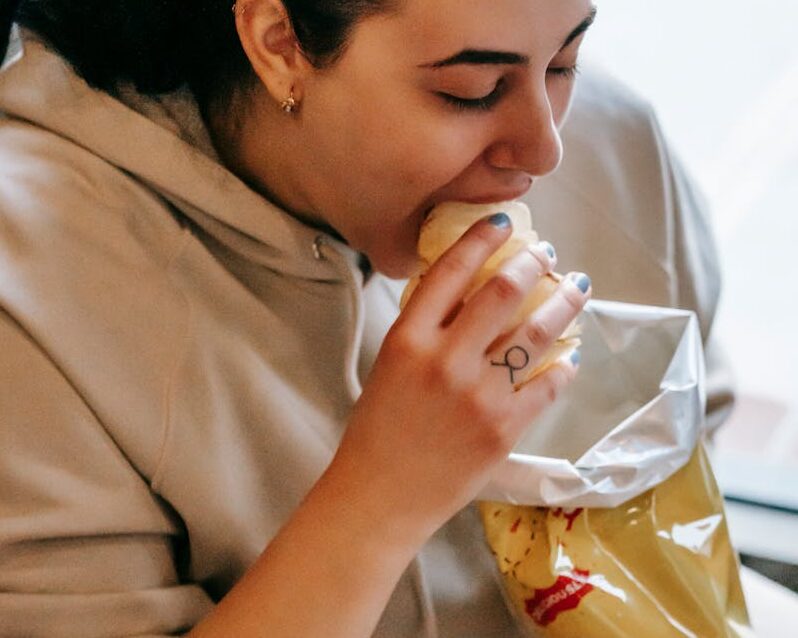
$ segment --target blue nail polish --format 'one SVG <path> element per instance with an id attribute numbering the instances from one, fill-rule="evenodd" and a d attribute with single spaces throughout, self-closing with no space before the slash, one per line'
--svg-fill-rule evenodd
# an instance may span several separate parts
<path id="1" fill-rule="evenodd" d="M 589 277 L 582 273 L 578 273 L 580 274 L 575 275 L 573 279 L 574 284 L 576 285 L 583 294 L 586 294 L 590 288 L 592 283 Z"/>
<path id="2" fill-rule="evenodd" d="M 493 215 L 488 218 L 488 222 L 498 228 L 509 228 L 512 224 L 510 217 L 504 212 L 500 212 Z"/>
<path id="3" fill-rule="evenodd" d="M 556 258 L 556 252 L 552 244 L 547 241 L 543 241 L 539 243 L 545 250 L 549 256 L 552 260 Z"/>
<path id="4" fill-rule="evenodd" d="M 570 357 L 571 362 L 574 367 L 578 367 L 581 362 L 581 353 L 579 349 L 573 351 Z"/>

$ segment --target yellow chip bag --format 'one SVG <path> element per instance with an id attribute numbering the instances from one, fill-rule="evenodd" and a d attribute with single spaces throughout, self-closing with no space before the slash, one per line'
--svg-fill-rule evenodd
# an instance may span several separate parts
<path id="1" fill-rule="evenodd" d="M 720 494 L 702 446 L 698 447 L 688 464 L 665 482 L 616 508 L 565 510 L 483 502 L 479 506 L 488 543 L 496 558 L 511 607 L 529 635 L 549 638 L 584 638 L 618 636 L 638 636 L 642 638 L 734 638 L 752 635 L 741 588 L 737 558 L 731 545 Z"/>
<path id="2" fill-rule="evenodd" d="M 544 638 L 599 638 L 629 636 L 644 638 L 740 638 L 752 636 L 739 577 L 739 564 L 729 538 L 722 500 L 702 445 L 698 444 L 688 463 L 669 478 L 616 508 L 549 508 L 483 501 L 479 505 L 487 542 L 496 559 L 508 605 L 528 635 Z M 419 253 L 425 270 L 478 219 L 503 210 L 513 221 L 513 236 L 480 270 L 468 294 L 472 294 L 494 274 L 502 261 L 538 238 L 531 225 L 529 210 L 522 204 L 515 202 L 484 206 L 450 203 L 434 208 L 420 234 Z M 524 383 L 579 345 L 577 323 L 570 325 L 548 355 L 518 383 Z M 560 276 L 555 275 L 545 278 L 529 296 L 513 321 L 519 323 L 553 293 Z M 407 285 L 402 306 L 423 277 L 423 271 Z"/>

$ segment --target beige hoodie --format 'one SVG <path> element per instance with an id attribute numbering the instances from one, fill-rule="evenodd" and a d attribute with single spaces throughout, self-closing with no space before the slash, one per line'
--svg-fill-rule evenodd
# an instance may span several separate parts
<path id="1" fill-rule="evenodd" d="M 330 462 L 363 379 L 396 312 L 400 284 L 375 275 L 364 285 L 357 255 L 340 242 L 303 225 L 253 192 L 217 162 L 193 102 L 180 92 L 155 101 L 127 92 L 118 100 L 90 89 L 56 56 L 28 37 L 23 51 L 9 59 L 0 78 L 0 172 L 0 636 L 170 636 L 188 630 L 241 577 Z M 375 635 L 384 638 L 429 635 L 503 638 L 519 635 L 502 601 L 478 520 L 469 507 L 438 532 L 400 582 Z M 677 266 L 671 249 L 662 249 L 649 270 L 652 299 L 671 300 Z M 673 198 L 657 203 L 641 226 L 656 234 L 673 221 Z M 655 178 L 668 180 L 668 156 L 660 146 L 650 159 Z M 553 206 L 558 209 L 590 196 L 590 177 Z M 648 238 L 629 241 L 641 263 L 650 259 Z M 634 133 L 652 141 L 660 138 L 645 116 Z M 562 254 L 580 250 L 579 238 L 561 238 Z M 619 92 L 616 109 L 639 108 Z M 308 604 L 336 593 L 308 591 Z M 613 203 L 599 200 L 594 205 L 614 215 Z M 593 271 L 616 256 L 600 255 Z"/>

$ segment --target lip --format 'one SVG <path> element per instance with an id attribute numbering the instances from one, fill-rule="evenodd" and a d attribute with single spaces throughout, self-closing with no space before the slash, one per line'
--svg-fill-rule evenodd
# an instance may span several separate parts
<path id="1" fill-rule="evenodd" d="M 494 194 L 476 197 L 467 197 L 460 200 L 465 203 L 472 204 L 492 204 L 512 201 L 518 199 L 526 193 L 528 189 L 505 194 Z"/>
<path id="2" fill-rule="evenodd" d="M 491 204 L 517 200 L 528 192 L 532 188 L 533 181 L 529 179 L 529 183 L 522 188 L 504 191 L 498 191 L 490 193 L 460 198 L 459 201 L 472 204 Z"/>
<path id="3" fill-rule="evenodd" d="M 535 180 L 530 177 L 525 180 L 524 185 L 518 188 L 499 191 L 493 191 L 485 194 L 465 195 L 451 194 L 444 199 L 432 200 L 423 210 L 422 219 L 426 219 L 435 206 L 439 205 L 445 202 L 460 202 L 468 204 L 485 205 L 507 202 L 517 200 L 527 193 L 532 187 Z"/>

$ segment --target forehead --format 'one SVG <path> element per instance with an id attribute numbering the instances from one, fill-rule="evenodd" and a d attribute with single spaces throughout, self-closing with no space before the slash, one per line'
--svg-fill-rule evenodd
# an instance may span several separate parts
<path id="1" fill-rule="evenodd" d="M 376 16 L 364 21 L 353 35 L 409 55 L 432 57 L 465 48 L 485 48 L 517 51 L 534 58 L 538 55 L 550 55 L 560 47 L 566 37 L 589 13 L 593 5 L 592 0 L 402 0 L 397 12 Z"/>

